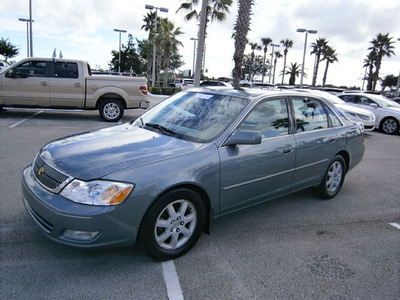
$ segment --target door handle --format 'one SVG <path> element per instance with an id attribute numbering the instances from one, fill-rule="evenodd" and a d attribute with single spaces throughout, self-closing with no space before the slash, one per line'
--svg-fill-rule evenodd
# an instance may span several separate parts
<path id="1" fill-rule="evenodd" d="M 293 150 L 293 148 L 292 147 L 289 147 L 281 149 L 281 152 L 285 154 L 288 153 L 292 152 Z"/>
<path id="2" fill-rule="evenodd" d="M 75 83 L 74 86 L 75 87 L 79 88 L 80 86 L 81 88 L 81 84 L 79 83 Z"/>
<path id="3" fill-rule="evenodd" d="M 335 141 L 337 139 L 334 137 L 329 137 L 328 139 L 328 143 L 331 143 Z"/>
<path id="4" fill-rule="evenodd" d="M 47 86 L 47 81 L 41 81 L 40 84 L 42 86 Z"/>

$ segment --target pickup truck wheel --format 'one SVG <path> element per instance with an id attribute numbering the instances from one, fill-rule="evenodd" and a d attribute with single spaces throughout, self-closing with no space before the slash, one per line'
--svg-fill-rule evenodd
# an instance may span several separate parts
<path id="1" fill-rule="evenodd" d="M 99 110 L 100 115 L 105 121 L 112 122 L 116 122 L 120 120 L 123 116 L 124 112 L 124 108 L 121 102 L 121 101 L 114 99 L 108 99 L 101 102 Z"/>

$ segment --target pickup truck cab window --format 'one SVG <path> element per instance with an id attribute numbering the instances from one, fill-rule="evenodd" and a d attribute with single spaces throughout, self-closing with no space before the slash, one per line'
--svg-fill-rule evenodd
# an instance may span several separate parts
<path id="1" fill-rule="evenodd" d="M 294 115 L 296 120 L 296 133 L 315 130 L 328 128 L 329 126 L 327 113 L 322 105 L 318 100 L 307 98 L 294 98 L 292 99 Z"/>
<path id="2" fill-rule="evenodd" d="M 256 105 L 256 106 L 241 124 L 238 129 L 245 131 L 255 131 L 260 133 L 263 138 L 267 138 L 284 135 L 288 135 L 289 125 L 289 121 L 288 112 L 286 104 L 286 100 L 283 98 L 281 99 L 276 99 L 264 101 Z"/>
<path id="3" fill-rule="evenodd" d="M 79 76 L 78 67 L 77 63 L 71 62 L 55 62 L 54 65 L 54 76 L 58 78 L 78 78 Z"/>
<path id="4" fill-rule="evenodd" d="M 49 77 L 48 66 L 48 62 L 44 61 L 27 61 L 13 68 L 14 73 L 16 77 Z"/>

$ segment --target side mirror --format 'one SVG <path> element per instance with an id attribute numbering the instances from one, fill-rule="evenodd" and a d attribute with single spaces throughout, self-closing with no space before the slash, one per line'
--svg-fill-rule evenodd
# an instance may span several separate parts
<path id="1" fill-rule="evenodd" d="M 378 105 L 375 103 L 371 103 L 370 106 L 374 108 L 378 108 Z"/>
<path id="2" fill-rule="evenodd" d="M 248 145 L 261 144 L 262 138 L 260 134 L 256 132 L 246 131 L 237 131 L 237 132 L 231 135 L 224 144 L 224 146 L 233 146 L 237 145 L 242 144 Z"/>
<path id="3" fill-rule="evenodd" d="M 11 70 L 7 71 L 5 75 L 5 77 L 10 78 L 16 78 L 16 75 L 14 70 L 12 68 Z"/>

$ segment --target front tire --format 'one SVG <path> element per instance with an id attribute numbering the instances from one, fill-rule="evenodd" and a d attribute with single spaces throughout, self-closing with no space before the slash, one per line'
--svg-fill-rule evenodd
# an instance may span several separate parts
<path id="1" fill-rule="evenodd" d="M 99 110 L 100 115 L 102 119 L 108 122 L 116 122 L 120 120 L 123 116 L 124 112 L 124 108 L 120 100 L 114 99 L 106 99 L 101 102 Z"/>
<path id="2" fill-rule="evenodd" d="M 334 197 L 338 194 L 341 189 L 344 182 L 345 175 L 346 171 L 346 165 L 345 161 L 343 157 L 338 154 L 330 164 L 317 190 L 320 197 L 324 199 L 330 199 Z"/>
<path id="3" fill-rule="evenodd" d="M 144 216 L 140 229 L 139 238 L 147 252 L 151 257 L 157 260 L 169 260 L 181 256 L 190 250 L 198 240 L 205 225 L 206 215 L 206 209 L 202 198 L 196 193 L 187 189 L 177 189 L 162 196 L 155 201 Z"/>
<path id="4" fill-rule="evenodd" d="M 394 118 L 389 117 L 389 118 L 384 119 L 381 123 L 381 124 L 380 128 L 384 133 L 393 135 L 399 132 L 399 121 Z"/>

